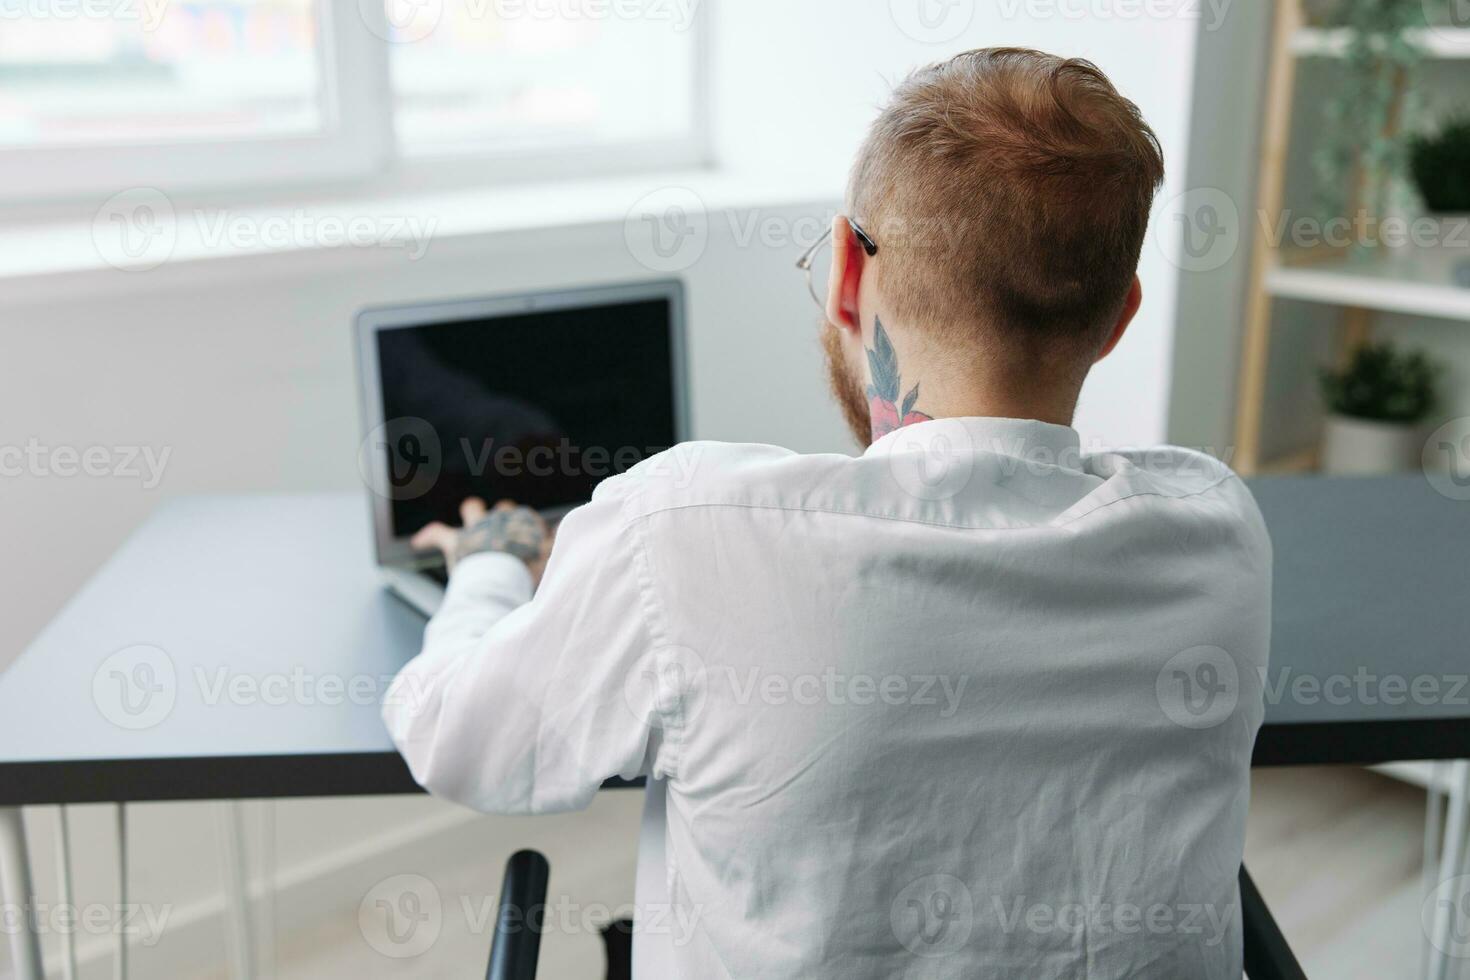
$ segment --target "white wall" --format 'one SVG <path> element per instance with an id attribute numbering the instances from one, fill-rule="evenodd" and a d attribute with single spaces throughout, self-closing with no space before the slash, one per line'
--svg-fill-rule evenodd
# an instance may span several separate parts
<path id="1" fill-rule="evenodd" d="M 1159 203 L 1183 191 L 1198 33 L 1223 29 L 1238 15 L 1230 0 L 1195 3 L 1067 0 L 880 0 L 855 3 L 850 0 L 741 0 L 716 6 L 717 110 L 715 121 L 720 159 L 744 170 L 784 172 L 844 188 L 847 163 L 886 92 L 912 68 L 981 46 L 1025 46 L 1095 61 L 1140 108 L 1162 142 L 1168 175 Z M 1124 344 L 1098 368 L 1083 397 L 1077 421 L 1086 442 L 1149 444 L 1165 439 L 1178 269 L 1166 258 L 1177 253 L 1177 230 L 1164 221 L 1144 250 L 1140 270 L 1146 301 Z M 932 33 L 918 29 L 917 9 L 949 12 Z"/>

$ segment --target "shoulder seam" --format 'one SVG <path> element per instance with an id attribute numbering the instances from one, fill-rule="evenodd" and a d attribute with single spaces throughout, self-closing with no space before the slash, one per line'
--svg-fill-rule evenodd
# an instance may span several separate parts
<path id="1" fill-rule="evenodd" d="M 663 505 L 625 518 L 625 523 L 629 525 L 641 522 L 658 515 L 681 510 L 708 508 L 724 508 L 754 510 L 770 510 L 803 513 L 822 513 L 837 516 L 847 516 L 955 529 L 995 531 L 1031 530 L 1049 527 L 1062 528 L 1113 505 L 1135 498 L 1148 496 L 1179 500 L 1200 496 L 1211 492 L 1232 480 L 1240 481 L 1237 474 L 1229 472 L 1211 484 L 1188 493 L 1172 494 L 1149 490 L 1137 490 L 1105 502 L 1056 524 L 1033 524 L 1014 527 L 946 522 L 826 507 L 804 507 L 791 505 L 750 503 L 727 501 L 707 501 Z"/>

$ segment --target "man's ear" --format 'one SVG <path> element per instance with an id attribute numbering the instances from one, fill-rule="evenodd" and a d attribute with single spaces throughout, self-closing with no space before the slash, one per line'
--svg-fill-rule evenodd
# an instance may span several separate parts
<path id="1" fill-rule="evenodd" d="M 833 253 L 826 312 L 829 320 L 838 327 L 861 334 L 861 323 L 858 301 L 867 255 L 859 245 L 847 219 L 839 215 L 833 219 L 831 243 Z"/>
<path id="2" fill-rule="evenodd" d="M 1139 279 L 1135 274 L 1118 319 L 1106 341 L 1093 362 L 1102 360 L 1118 345 L 1126 330 L 1140 308 L 1142 299 L 1142 287 Z"/>

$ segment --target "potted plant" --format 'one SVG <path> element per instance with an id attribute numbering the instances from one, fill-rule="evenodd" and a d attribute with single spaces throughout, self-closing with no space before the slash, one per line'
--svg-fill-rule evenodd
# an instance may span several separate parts
<path id="1" fill-rule="evenodd" d="M 1415 137 L 1410 146 L 1410 172 L 1426 208 L 1432 214 L 1470 213 L 1470 113 L 1451 120 L 1441 127 L 1438 132 Z"/>
<path id="2" fill-rule="evenodd" d="M 1340 371 L 1324 370 L 1321 374 L 1322 391 L 1330 413 L 1326 422 L 1323 452 L 1323 470 L 1328 473 L 1361 475 L 1398 472 L 1418 465 L 1423 437 L 1421 426 L 1434 406 L 1438 367 L 1420 351 L 1400 352 L 1389 343 L 1365 345 L 1356 350 L 1347 366 Z"/>

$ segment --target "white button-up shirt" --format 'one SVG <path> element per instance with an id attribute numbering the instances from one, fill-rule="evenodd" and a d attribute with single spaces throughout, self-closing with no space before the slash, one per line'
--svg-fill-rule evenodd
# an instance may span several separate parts
<path id="1" fill-rule="evenodd" d="M 1083 453 L 1073 429 L 1033 421 L 968 418 L 928 421 L 889 433 L 859 457 L 797 454 L 767 445 L 688 443 L 601 484 L 592 502 L 567 516 L 535 599 L 526 569 L 509 555 L 473 555 L 456 568 L 443 606 L 386 701 L 385 720 L 416 778 L 432 792 L 487 812 L 538 813 L 585 807 L 607 777 L 650 776 L 636 883 L 635 976 L 701 979 L 762 977 L 1240 978 L 1242 966 L 1237 880 L 1244 840 L 1251 747 L 1260 722 L 1269 630 L 1270 544 L 1247 488 L 1221 463 L 1184 449 Z"/>

